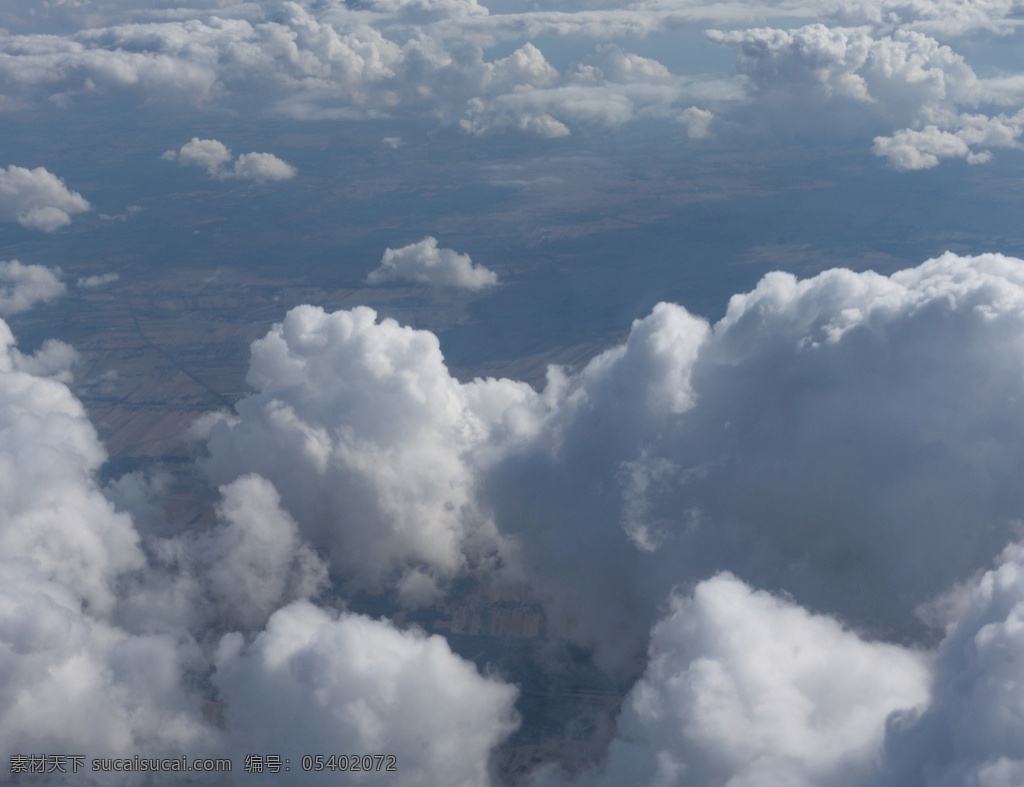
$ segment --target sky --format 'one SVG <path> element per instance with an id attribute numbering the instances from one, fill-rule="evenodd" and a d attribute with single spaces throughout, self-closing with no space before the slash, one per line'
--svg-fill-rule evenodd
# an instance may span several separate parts
<path id="1" fill-rule="evenodd" d="M 6 0 L 0 11 L 0 783 L 24 784 L 337 784 L 474 787 L 1017 787 L 1024 782 L 1024 462 L 1024 80 L 1020 0 L 789 0 L 740 4 L 699 0 L 182 0 Z M 437 621 L 482 609 L 537 610 L 544 624 L 529 637 L 469 636 Z M 101 772 L 93 758 L 231 758 L 230 774 Z M 304 756 L 390 755 L 397 770 L 313 771 Z M 79 774 L 15 773 L 26 755 L 85 757 Z M 251 755 L 281 757 L 289 772 L 244 772 Z"/>

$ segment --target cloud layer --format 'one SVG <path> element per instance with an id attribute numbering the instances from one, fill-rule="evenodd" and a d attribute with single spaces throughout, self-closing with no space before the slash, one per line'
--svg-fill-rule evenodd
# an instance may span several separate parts
<path id="1" fill-rule="evenodd" d="M 308 305 L 294 309 L 252 348 L 251 396 L 196 427 L 208 450 L 205 469 L 221 485 L 218 522 L 208 530 L 158 535 L 113 506 L 94 482 L 105 453 L 67 386 L 44 375 L 7 340 L 0 375 L 0 458 L 7 468 L 0 503 L 2 665 L 15 678 L 0 695 L 0 729 L 15 750 L 80 748 L 92 753 L 242 753 L 345 748 L 399 756 L 399 775 L 369 774 L 368 783 L 487 785 L 494 751 L 516 726 L 515 688 L 457 657 L 442 638 L 345 611 L 329 600 L 370 589 L 412 606 L 434 603 L 454 576 L 490 581 L 524 576 L 545 599 L 551 635 L 593 647 L 600 663 L 641 674 L 625 701 L 606 764 L 573 780 L 550 769 L 535 775 L 537 784 L 744 785 L 1013 784 L 1024 768 L 1012 686 L 1022 685 L 1016 632 L 1024 601 L 1019 534 L 1024 323 L 1024 261 L 995 254 L 966 257 L 948 254 L 890 276 L 833 269 L 807 280 L 776 272 L 730 302 L 725 317 L 713 326 L 670 303 L 635 322 L 627 340 L 573 373 L 553 368 L 544 392 L 507 380 L 456 381 L 445 367 L 436 338 L 359 308 L 330 314 Z M 946 626 L 943 642 L 929 651 L 927 626 Z"/>

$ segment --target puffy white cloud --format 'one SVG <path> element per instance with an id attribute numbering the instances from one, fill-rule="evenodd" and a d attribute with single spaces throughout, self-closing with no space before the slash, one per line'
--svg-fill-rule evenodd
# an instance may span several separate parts
<path id="1" fill-rule="evenodd" d="M 296 168 L 272 154 L 251 152 L 240 155 L 235 162 L 231 172 L 231 176 L 238 179 L 261 182 L 266 181 L 278 181 L 293 178 L 297 173 Z"/>
<path id="2" fill-rule="evenodd" d="M 497 680 L 480 676 L 475 667 L 454 655 L 443 638 L 395 629 L 391 624 L 348 613 L 330 614 L 306 602 L 297 602 L 274 613 L 263 632 L 248 646 L 239 634 L 225 637 L 217 653 L 214 681 L 225 700 L 227 731 L 239 756 L 256 751 L 280 753 L 291 760 L 290 781 L 299 784 L 321 784 L 325 774 L 298 770 L 304 753 L 396 755 L 395 772 L 375 771 L 352 778 L 360 783 L 386 785 L 476 787 L 489 784 L 488 759 L 491 750 L 518 726 L 513 707 L 517 689 Z"/>
<path id="3" fill-rule="evenodd" d="M 294 520 L 279 508 L 279 497 L 271 484 L 258 476 L 245 476 L 220 489 L 222 500 L 219 510 L 223 525 L 196 535 L 187 545 L 197 575 L 203 589 L 203 599 L 210 601 L 215 608 L 210 618 L 222 625 L 262 626 L 272 612 L 292 600 L 316 595 L 327 582 L 326 567 L 309 547 L 302 543 Z"/>
<path id="4" fill-rule="evenodd" d="M 948 124 L 954 131 L 943 130 L 934 125 L 925 126 L 922 130 L 903 129 L 896 132 L 890 137 L 880 136 L 875 138 L 873 151 L 876 155 L 887 158 L 891 167 L 902 171 L 934 168 L 944 158 L 963 158 L 970 164 L 983 164 L 992 159 L 992 153 L 988 150 L 974 151 L 971 146 L 986 145 L 992 147 L 1020 148 L 1019 138 L 1024 131 L 1024 109 L 1011 117 L 1003 115 L 992 117 L 980 115 L 961 115 Z"/>
<path id="5" fill-rule="evenodd" d="M 757 587 L 786 590 L 800 603 L 888 637 L 914 637 L 921 632 L 913 609 L 992 558 L 1013 534 L 1024 500 L 1017 477 L 1024 464 L 1021 429 L 1024 375 L 1024 262 L 994 254 L 968 258 L 949 254 L 889 277 L 834 269 L 802 282 L 789 274 L 771 273 L 750 293 L 732 297 L 726 316 L 713 327 L 677 306 L 663 304 L 634 325 L 626 344 L 600 355 L 576 375 L 553 374 L 544 395 L 549 411 L 535 441 L 525 442 L 485 470 L 488 499 L 502 531 L 519 537 L 525 562 L 539 592 L 549 594 L 552 626 L 600 647 L 609 660 L 620 662 L 643 643 L 657 605 L 674 585 L 728 569 Z"/>
<path id="6" fill-rule="evenodd" d="M 182 686 L 182 672 L 195 667 L 194 654 L 169 635 L 133 636 L 83 611 L 80 596 L 7 551 L 0 573 L 0 671 L 4 676 L 0 693 L 0 749 L 6 762 L 12 753 L 48 752 L 86 755 L 85 769 L 93 756 L 175 756 L 181 752 L 196 756 L 212 753 L 217 733 L 202 721 L 200 696 L 188 693 Z M 112 776 L 99 783 L 127 783 Z"/>
<path id="7" fill-rule="evenodd" d="M 596 48 L 595 54 L 581 61 L 576 67 L 578 78 L 584 81 L 595 81 L 628 82 L 650 80 L 661 80 L 670 78 L 671 74 L 665 66 L 656 60 L 628 52 L 615 45 L 603 43 Z"/>
<path id="8" fill-rule="evenodd" d="M 301 532 L 315 547 L 327 550 L 334 571 L 358 587 L 388 590 L 414 574 L 426 573 L 442 579 L 502 556 L 507 548 L 476 500 L 474 457 L 496 441 L 515 438 L 531 427 L 530 409 L 537 407 L 536 395 L 527 385 L 506 380 L 479 380 L 462 385 L 447 372 L 435 335 L 400 326 L 390 318 L 377 323 L 375 311 L 364 307 L 329 314 L 309 305 L 295 308 L 263 338 L 254 343 L 248 381 L 257 392 L 237 403 L 234 414 L 216 414 L 197 424 L 196 433 L 206 438 L 209 455 L 205 467 L 218 484 L 254 472 L 271 481 L 281 495 L 283 508 L 298 522 Z"/>
<path id="9" fill-rule="evenodd" d="M 90 204 L 77 192 L 69 190 L 61 179 L 41 166 L 31 170 L 10 164 L 6 169 L 0 169 L 0 220 L 17 222 L 26 228 L 52 232 L 69 224 L 72 215 L 90 210 Z"/>
<path id="10" fill-rule="evenodd" d="M 202 697 L 187 690 L 182 675 L 196 667 L 196 654 L 179 631 L 135 635 L 115 625 L 114 618 L 126 580 L 146 565 L 139 538 L 128 515 L 116 511 L 96 486 L 95 473 L 107 457 L 81 405 L 62 382 L 38 376 L 57 372 L 75 352 L 61 342 L 48 342 L 32 357 L 17 352 L 8 326 L 0 321 L 0 553 L 0 675 L 0 747 L 5 760 L 12 754 L 44 751 L 92 756 L 168 755 L 188 751 L 198 756 L 211 750 L 216 737 L 200 716 Z"/>
<path id="11" fill-rule="evenodd" d="M 1012 34 L 1016 28 L 1015 15 L 1019 10 L 1018 0 L 972 0 L 966 3 L 954 0 L 860 0 L 841 4 L 830 13 L 843 24 L 851 26 L 868 25 L 888 33 L 900 28 L 914 30 L 941 37 L 961 36 L 980 29 L 1004 35 Z"/>
<path id="12" fill-rule="evenodd" d="M 0 261 L 0 315 L 7 316 L 23 312 L 38 303 L 52 301 L 65 293 L 66 288 L 59 278 L 59 270 L 55 271 L 41 265 L 26 265 L 16 260 Z"/>
<path id="13" fill-rule="evenodd" d="M 28 360 L 13 347 L 14 339 L 6 325 L 0 322 L 0 468 L 0 552 L 27 560 L 39 571 L 69 587 L 95 610 L 109 610 L 115 599 L 112 583 L 118 575 L 144 565 L 137 535 L 128 516 L 117 513 L 96 487 L 92 476 L 107 457 L 81 405 L 64 384 L 32 375 L 38 366 L 52 367 L 55 356 L 66 356 L 66 346 L 58 343 L 43 348 L 43 356 Z"/>
<path id="14" fill-rule="evenodd" d="M 295 521 L 280 508 L 271 483 L 257 476 L 241 476 L 220 490 L 219 524 L 205 530 L 159 538 L 151 525 L 144 550 L 129 515 L 116 511 L 96 486 L 95 475 L 106 456 L 81 406 L 65 385 L 24 370 L 7 325 L 0 324 L 0 552 L 0 754 L 39 752 L 83 754 L 87 770 L 93 757 L 235 756 L 236 772 L 245 753 L 276 751 L 292 757 L 292 772 L 299 773 L 301 756 L 313 746 L 326 753 L 394 753 L 399 771 L 369 775 L 368 783 L 487 785 L 491 751 L 516 728 L 515 687 L 480 675 L 474 666 L 453 654 L 444 640 L 356 615 L 323 611 L 304 601 L 278 607 L 316 592 L 325 584 L 325 564 L 302 542 Z M 160 490 L 136 477 L 115 483 L 115 496 L 159 518 L 148 497 Z M 508 404 L 494 400 L 492 384 L 481 383 L 463 396 L 485 412 L 505 413 Z M 126 785 L 137 780 L 137 774 L 79 775 L 85 784 Z M 208 639 L 231 624 L 258 634 L 247 646 L 241 633 Z M 408 332 L 410 356 L 417 359 L 423 338 Z M 209 721 L 221 715 L 222 730 Z"/>
<path id="15" fill-rule="evenodd" d="M 617 735 L 597 784 L 678 787 L 781 785 L 800 787 L 859 785 L 872 773 L 881 754 L 886 718 L 893 712 L 923 704 L 928 696 L 928 662 L 923 655 L 895 645 L 865 641 L 830 618 L 814 615 L 788 601 L 752 589 L 726 573 L 698 584 L 690 598 L 675 599 L 671 613 L 653 629 L 646 671 L 625 700 Z"/>
<path id="16" fill-rule="evenodd" d="M 1024 777 L 1024 724 L 1019 711 L 1024 701 L 1024 666 L 1019 655 L 1024 651 L 1024 548 L 1015 543 L 1006 549 L 997 566 L 961 590 L 963 611 L 954 621 L 938 652 L 934 671 L 931 702 L 926 709 L 908 710 L 890 721 L 886 745 L 886 760 L 882 774 L 873 776 L 872 784 L 935 787 L 975 784 L 985 787 L 1010 787 Z"/>
<path id="17" fill-rule="evenodd" d="M 166 160 L 178 160 L 182 166 L 196 166 L 204 169 L 212 179 L 235 179 L 259 182 L 287 180 L 296 176 L 297 172 L 294 167 L 272 154 L 266 153 L 245 153 L 237 157 L 232 166 L 228 168 L 233 159 L 230 149 L 218 140 L 193 137 L 191 141 L 183 145 L 178 151 L 168 150 L 161 157 Z"/>
<path id="18" fill-rule="evenodd" d="M 398 281 L 408 281 L 436 286 L 475 290 L 479 290 L 494 286 L 498 283 L 497 275 L 483 266 L 473 264 L 468 254 L 461 254 L 451 249 L 439 248 L 436 239 L 428 236 L 421 241 L 396 249 L 388 248 L 385 252 L 380 266 L 367 275 L 366 280 L 370 285 Z"/>
<path id="19" fill-rule="evenodd" d="M 887 136 L 876 136 L 874 153 L 888 158 L 891 165 L 902 170 L 930 168 L 945 158 L 965 158 L 970 164 L 986 163 L 992 153 L 975 147 L 1018 147 L 1022 126 L 1021 112 L 1011 116 L 967 113 L 983 105 L 1019 107 L 1024 99 L 1024 83 L 1018 78 L 980 79 L 960 54 L 926 34 L 905 28 L 877 38 L 866 28 L 831 28 L 819 23 L 792 30 L 765 28 L 724 32 L 708 31 L 710 40 L 739 50 L 738 71 L 750 79 L 761 103 L 767 107 L 783 106 L 780 117 L 810 122 L 810 107 L 825 101 L 859 106 L 862 120 L 908 127 Z"/>

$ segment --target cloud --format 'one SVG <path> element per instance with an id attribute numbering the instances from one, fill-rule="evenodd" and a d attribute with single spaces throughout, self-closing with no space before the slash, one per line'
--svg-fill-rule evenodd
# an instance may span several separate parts
<path id="1" fill-rule="evenodd" d="M 239 634 L 223 638 L 217 654 L 214 681 L 226 703 L 226 722 L 239 763 L 246 752 L 276 752 L 291 760 L 291 783 L 321 784 L 325 774 L 298 770 L 303 753 L 378 755 L 395 755 L 396 773 L 377 769 L 360 777 L 361 784 L 474 786 L 489 784 L 488 759 L 491 750 L 514 730 L 518 722 L 513 708 L 517 689 L 497 680 L 480 676 L 474 667 L 453 654 L 444 638 L 395 629 L 391 624 L 348 613 L 331 614 L 306 602 L 297 602 L 276 612 L 260 635 L 248 646 Z"/>
<path id="2" fill-rule="evenodd" d="M 498 282 L 497 275 L 481 265 L 473 265 L 469 255 L 438 247 L 436 238 L 427 237 L 421 241 L 396 249 L 388 248 L 385 252 L 380 266 L 367 275 L 366 280 L 368 284 L 380 284 L 397 281 L 407 281 L 441 287 L 448 287 L 471 290 L 480 290 L 495 286 Z"/>
<path id="3" fill-rule="evenodd" d="M 71 215 L 91 210 L 91 206 L 79 193 L 69 190 L 61 179 L 41 166 L 31 170 L 11 165 L 4 169 L 0 169 L 0 220 L 16 222 L 27 228 L 51 233 L 71 223 Z"/>
<path id="4" fill-rule="evenodd" d="M 194 138 L 177 151 L 169 150 L 162 155 L 163 160 L 178 160 L 181 165 L 201 167 L 213 179 L 235 179 L 259 182 L 287 180 L 296 176 L 297 170 L 288 163 L 269 153 L 245 153 L 237 157 L 229 169 L 233 157 L 229 149 L 219 140 Z"/>
<path id="5" fill-rule="evenodd" d="M 1015 479 L 1023 464 L 1020 389 L 1024 373 L 1024 262 L 997 254 L 964 257 L 948 254 L 889 277 L 834 269 L 802 282 L 785 273 L 768 274 L 752 292 L 732 297 L 725 317 L 713 327 L 675 305 L 662 304 L 634 325 L 626 343 L 595 358 L 576 375 L 553 371 L 543 397 L 546 407 L 534 441 L 522 441 L 483 470 L 481 485 L 501 531 L 518 539 L 532 583 L 549 601 L 551 628 L 593 645 L 611 663 L 624 663 L 643 646 L 657 606 L 677 583 L 695 582 L 725 569 L 758 588 L 788 591 L 800 605 L 838 617 L 880 637 L 904 639 L 924 636 L 914 609 L 986 563 L 1013 537 L 1024 498 Z"/>
<path id="6" fill-rule="evenodd" d="M 141 535 L 127 512 L 117 510 L 97 486 L 96 475 L 107 456 L 81 405 L 65 384 L 39 376 L 25 364 L 51 352 L 45 348 L 30 359 L 18 353 L 7 325 L 0 320 L 0 640 L 0 735 L 3 756 L 36 752 L 83 754 L 87 771 L 93 757 L 234 757 L 237 774 L 247 753 L 274 751 L 291 757 L 291 770 L 300 775 L 301 759 L 314 746 L 326 753 L 395 755 L 399 771 L 369 775 L 368 783 L 488 785 L 491 751 L 517 727 L 514 686 L 480 675 L 475 667 L 452 653 L 444 639 L 345 612 L 320 608 L 303 599 L 324 588 L 326 566 L 308 546 L 268 480 L 245 474 L 221 488 L 217 525 L 198 532 L 156 533 L 170 523 L 149 522 Z M 149 498 L 162 487 L 136 475 L 116 482 L 112 495 L 155 521 L 162 515 Z M 88 784 L 131 784 L 138 774 L 90 774 L 79 775 Z M 412 358 L 421 349 L 410 331 Z M 223 632 L 237 626 L 247 634 Z"/>
<path id="7" fill-rule="evenodd" d="M 943 158 L 962 158 L 969 164 L 983 164 L 991 160 L 993 154 L 988 150 L 974 151 L 971 146 L 986 145 L 991 147 L 1020 148 L 1019 138 L 1024 131 L 1024 109 L 1011 117 L 1001 115 L 992 117 L 977 115 L 961 115 L 953 122 L 948 124 L 954 131 L 943 130 L 934 125 L 929 125 L 918 131 L 910 129 L 899 130 L 889 137 L 881 136 L 875 138 L 873 149 L 875 155 L 887 158 L 890 166 L 900 171 L 929 169 L 938 165 Z"/>
<path id="8" fill-rule="evenodd" d="M 846 26 L 869 25 L 880 31 L 891 32 L 896 29 L 912 30 L 938 37 L 961 37 L 979 30 L 989 31 L 1001 35 L 1011 35 L 1016 27 L 1014 16 L 1017 5 L 1015 0 L 985 0 L 981 2 L 960 3 L 953 0 L 931 0 L 927 2 L 908 2 L 904 0 L 861 0 L 857 2 L 840 4 L 830 15 Z"/>
<path id="9" fill-rule="evenodd" d="M 1019 108 L 1024 98 L 1024 86 L 1018 78 L 980 78 L 958 52 L 923 33 L 903 28 L 877 38 L 866 28 L 831 28 L 819 23 L 792 30 L 764 28 L 724 32 L 712 30 L 707 34 L 711 41 L 738 50 L 737 71 L 751 80 L 758 104 L 777 113 L 782 122 L 800 121 L 821 125 L 821 119 L 811 120 L 811 106 L 826 104 L 849 110 L 857 106 L 857 126 L 866 122 L 895 125 L 898 130 L 891 136 L 876 136 L 874 154 L 886 157 L 894 168 L 902 170 L 930 168 L 945 158 L 962 158 L 975 165 L 991 160 L 991 152 L 976 147 L 1018 147 L 1024 121 L 1019 110 L 1016 114 L 970 114 L 981 105 Z"/>
<path id="10" fill-rule="evenodd" d="M 674 599 L 671 613 L 653 629 L 646 671 L 625 700 L 607 762 L 595 784 L 707 787 L 725 785 L 851 786 L 864 784 L 881 754 L 886 720 L 891 713 L 923 704 L 928 698 L 929 676 L 926 656 L 895 645 L 865 641 L 833 619 L 812 614 L 790 602 L 753 589 L 725 573 L 698 584 L 691 597 Z"/>
<path id="11" fill-rule="evenodd" d="M 946 638 L 939 648 L 932 679 L 931 702 L 925 709 L 909 709 L 891 719 L 888 725 L 885 764 L 872 783 L 882 785 L 920 784 L 929 787 L 976 784 L 986 787 L 1007 787 L 1019 783 L 1024 773 L 1024 724 L 1018 711 L 1024 701 L 1024 668 L 1019 657 L 1024 645 L 1021 623 L 1024 618 L 1024 547 L 1014 543 L 1005 550 L 996 567 L 960 589 L 962 613 L 952 621 Z"/>
<path id="12" fill-rule="evenodd" d="M 386 592 L 423 573 L 441 580 L 506 559 L 507 548 L 487 514 L 477 506 L 474 471 L 475 455 L 497 441 L 512 439 L 531 427 L 530 408 L 536 406 L 535 396 L 527 385 L 506 380 L 479 380 L 463 384 L 448 374 L 435 335 L 401 326 L 365 307 L 331 313 L 306 305 L 293 310 L 263 338 L 253 343 L 248 382 L 257 392 L 237 403 L 234 413 L 213 414 L 198 423 L 193 433 L 205 440 L 209 456 L 204 465 L 214 482 L 224 484 L 251 472 L 271 481 L 281 495 L 282 507 L 296 520 L 303 536 L 329 556 L 332 570 L 350 586 Z"/>
<path id="13" fill-rule="evenodd" d="M 90 275 L 86 277 L 82 277 L 77 280 L 77 286 L 86 289 L 94 289 L 103 287 L 119 280 L 119 274 L 111 272 L 110 273 Z"/>
<path id="14" fill-rule="evenodd" d="M 0 733 L 5 761 L 13 753 L 46 751 L 102 755 L 166 754 L 173 751 L 208 752 L 214 739 L 199 714 L 202 698 L 183 687 L 183 673 L 195 666 L 189 638 L 170 633 L 132 634 L 115 623 L 123 583 L 147 563 L 130 516 L 116 510 L 99 490 L 94 477 L 107 456 L 83 408 L 65 384 L 48 376 L 75 351 L 61 342 L 47 342 L 33 357 L 19 354 L 7 324 L 0 322 L 0 551 L 0 671 L 5 677 L 0 693 Z"/>
<path id="15" fill-rule="evenodd" d="M 684 110 L 679 114 L 678 122 L 685 127 L 690 138 L 698 139 L 707 137 L 710 133 L 710 125 L 714 115 L 710 111 L 696 107 L 691 107 Z"/>
<path id="16" fill-rule="evenodd" d="M 0 315 L 8 316 L 26 311 L 36 304 L 49 302 L 63 295 L 66 290 L 65 286 L 59 279 L 60 270 L 55 271 L 41 265 L 26 265 L 16 260 L 0 261 Z"/>
<path id="17" fill-rule="evenodd" d="M 221 625 L 236 625 L 248 628 L 263 625 L 271 613 L 290 601 L 314 596 L 327 585 L 326 567 L 314 552 L 302 542 L 294 520 L 280 509 L 278 493 L 269 482 L 257 476 L 245 476 L 220 489 L 222 499 L 218 512 L 223 525 L 198 534 L 186 546 L 193 556 L 194 569 L 204 587 L 203 598 L 215 605 L 210 617 Z"/>

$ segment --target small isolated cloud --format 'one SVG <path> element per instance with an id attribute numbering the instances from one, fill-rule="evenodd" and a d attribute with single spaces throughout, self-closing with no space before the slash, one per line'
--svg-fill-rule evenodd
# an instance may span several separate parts
<path id="1" fill-rule="evenodd" d="M 142 207 L 138 205 L 129 205 L 123 213 L 115 214 L 100 213 L 99 217 L 101 221 L 125 221 L 131 216 L 142 211 Z"/>
<path id="2" fill-rule="evenodd" d="M 59 279 L 59 269 L 55 271 L 41 265 L 26 265 L 16 260 L 0 261 L 0 315 L 8 316 L 26 311 L 38 303 L 51 301 L 65 293 L 65 286 Z"/>
<path id="3" fill-rule="evenodd" d="M 253 152 L 242 154 L 233 160 L 233 155 L 228 147 L 218 140 L 193 137 L 191 141 L 183 145 L 178 151 L 168 150 L 161 156 L 165 161 L 177 160 L 184 166 L 195 166 L 204 169 L 211 178 L 220 180 L 235 179 L 257 182 L 280 181 L 295 177 L 297 169 L 273 154 Z"/>
<path id="4" fill-rule="evenodd" d="M 25 227 L 46 232 L 52 232 L 69 224 L 72 215 L 90 210 L 91 206 L 79 193 L 69 190 L 61 179 L 41 166 L 31 170 L 12 165 L 0 170 L 0 221 L 15 221 Z"/>
<path id="5" fill-rule="evenodd" d="M 368 284 L 379 284 L 396 281 L 410 281 L 434 286 L 451 287 L 472 290 L 479 290 L 498 285 L 498 275 L 480 265 L 473 265 L 470 256 L 445 248 L 439 248 L 435 238 L 428 236 L 421 241 L 398 249 L 387 248 L 383 256 L 381 265 L 365 277 Z"/>
<path id="6" fill-rule="evenodd" d="M 100 274 L 79 278 L 76 285 L 81 288 L 92 289 L 99 288 L 119 280 L 119 274 L 115 273 L 108 273 L 104 274 Z"/>
<path id="7" fill-rule="evenodd" d="M 714 115 L 711 111 L 694 106 L 682 111 L 678 117 L 678 122 L 686 128 L 687 134 L 691 139 L 699 139 L 708 137 L 710 133 L 709 128 Z"/>

